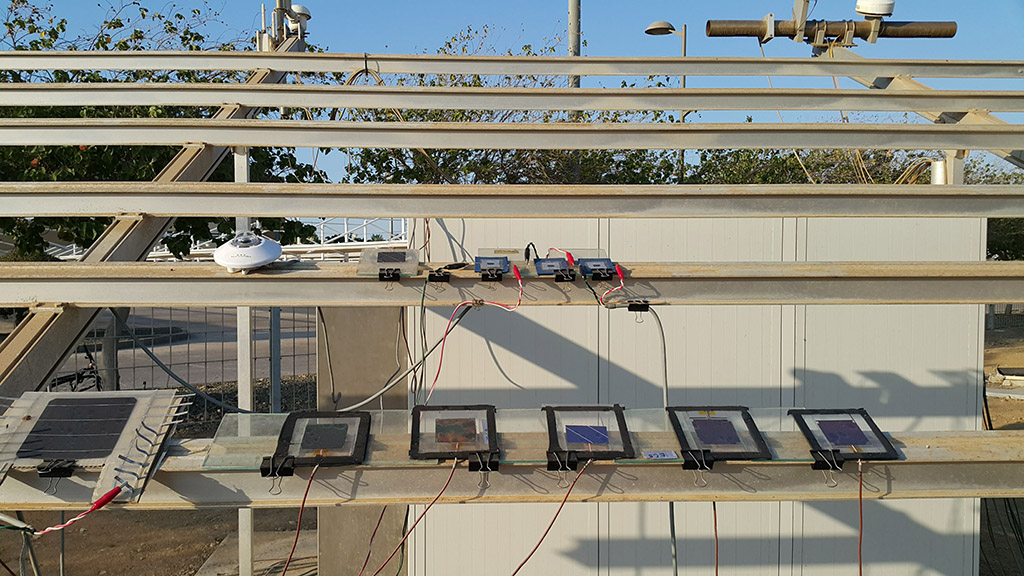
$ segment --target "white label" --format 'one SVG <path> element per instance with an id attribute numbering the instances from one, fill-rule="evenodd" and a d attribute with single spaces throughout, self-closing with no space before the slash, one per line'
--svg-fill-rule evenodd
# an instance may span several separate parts
<path id="1" fill-rule="evenodd" d="M 645 459 L 658 460 L 669 460 L 678 459 L 676 452 L 672 451 L 643 451 L 643 456 Z"/>

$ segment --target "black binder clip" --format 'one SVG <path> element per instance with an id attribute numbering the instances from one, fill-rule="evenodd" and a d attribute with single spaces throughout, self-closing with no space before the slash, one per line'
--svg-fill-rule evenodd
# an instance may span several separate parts
<path id="1" fill-rule="evenodd" d="M 77 465 L 75 459 L 54 459 L 50 460 L 44 460 L 42 464 L 37 465 L 37 472 L 40 478 L 64 478 L 71 477 Z"/>
<path id="2" fill-rule="evenodd" d="M 400 269 L 396 268 L 381 268 L 379 270 L 378 277 L 379 281 L 386 282 L 396 282 L 400 280 Z"/>

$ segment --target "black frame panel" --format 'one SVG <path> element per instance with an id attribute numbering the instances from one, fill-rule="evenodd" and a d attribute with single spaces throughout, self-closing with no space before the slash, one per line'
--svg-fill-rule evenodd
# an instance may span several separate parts
<path id="1" fill-rule="evenodd" d="M 588 453 L 587 459 L 602 460 L 629 459 L 635 458 L 635 453 L 628 428 L 625 420 L 623 407 L 618 404 L 610 406 L 606 405 L 588 406 L 545 406 L 541 409 L 546 413 L 549 441 L 548 454 L 567 453 L 561 446 L 559 442 L 556 418 L 556 412 L 614 412 L 623 449 L 619 451 L 608 450 L 602 451 L 592 451 Z"/>
<path id="2" fill-rule="evenodd" d="M 362 464 L 365 460 L 369 434 L 371 417 L 369 412 L 329 412 L 312 411 L 308 412 L 296 412 L 290 413 L 283 426 L 279 435 L 277 447 L 273 458 L 275 463 L 288 459 L 292 462 L 292 467 L 319 465 L 323 467 L 330 467 Z M 295 427 L 298 420 L 316 418 L 329 419 L 352 418 L 359 418 L 355 442 L 351 456 L 324 456 L 302 458 L 292 457 L 288 453 Z"/>
<path id="3" fill-rule="evenodd" d="M 749 408 L 744 406 L 670 406 L 665 409 L 669 414 L 672 425 L 683 452 L 699 452 L 701 448 L 690 446 L 682 427 L 677 411 L 723 411 L 740 412 L 748 432 L 753 439 L 758 448 L 758 452 L 749 452 L 716 450 L 710 451 L 715 461 L 741 460 L 770 460 L 772 457 L 764 438 L 753 419 L 749 413 Z"/>
<path id="4" fill-rule="evenodd" d="M 492 455 L 495 460 L 500 451 L 498 444 L 496 428 L 496 408 L 492 405 L 450 405 L 436 406 L 416 405 L 412 411 L 412 430 L 409 455 L 411 459 L 417 460 L 436 459 L 469 459 L 472 463 L 472 457 L 482 454 Z M 421 413 L 426 412 L 436 412 L 450 411 L 482 411 L 486 412 L 488 450 L 483 452 L 476 450 L 470 450 L 423 452 L 419 451 Z"/>
<path id="5" fill-rule="evenodd" d="M 787 412 L 792 416 L 811 447 L 812 453 L 839 452 L 845 460 L 899 460 L 899 454 L 889 440 L 863 408 L 855 409 L 792 409 Z M 841 414 L 861 416 L 875 435 L 884 449 L 885 453 L 854 453 L 850 452 L 844 453 L 840 450 L 821 446 L 813 434 L 807 422 L 806 417 L 816 415 L 841 415 Z"/>

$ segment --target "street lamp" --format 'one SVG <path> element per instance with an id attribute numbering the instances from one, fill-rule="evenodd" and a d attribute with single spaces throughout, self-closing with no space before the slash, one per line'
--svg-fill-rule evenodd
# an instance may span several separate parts
<path id="1" fill-rule="evenodd" d="M 656 36 L 662 36 L 672 34 L 679 36 L 681 39 L 681 56 L 686 57 L 687 50 L 686 33 L 686 27 L 684 24 L 679 31 L 668 21 L 660 20 L 651 23 L 645 30 L 645 34 Z M 680 176 L 681 182 L 685 174 L 685 154 L 684 150 L 679 150 Z M 679 110 L 680 115 L 679 119 L 680 123 L 685 123 L 686 116 L 692 111 L 687 111 Z M 680 75 L 680 88 L 686 88 L 686 75 Z"/>

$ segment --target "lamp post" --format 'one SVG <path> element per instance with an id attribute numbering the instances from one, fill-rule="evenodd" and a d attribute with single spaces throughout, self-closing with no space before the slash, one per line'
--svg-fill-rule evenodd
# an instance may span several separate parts
<path id="1" fill-rule="evenodd" d="M 687 44 L 686 27 L 684 24 L 679 31 L 669 22 L 663 20 L 652 22 L 645 30 L 645 34 L 656 36 L 660 36 L 672 34 L 679 36 L 681 39 L 681 56 L 686 58 L 687 52 Z M 681 183 L 685 175 L 685 151 L 681 149 L 679 152 L 679 180 Z M 679 110 L 679 123 L 685 123 L 686 117 L 690 111 Z M 680 88 L 686 88 L 686 78 L 685 74 L 680 74 Z"/>

